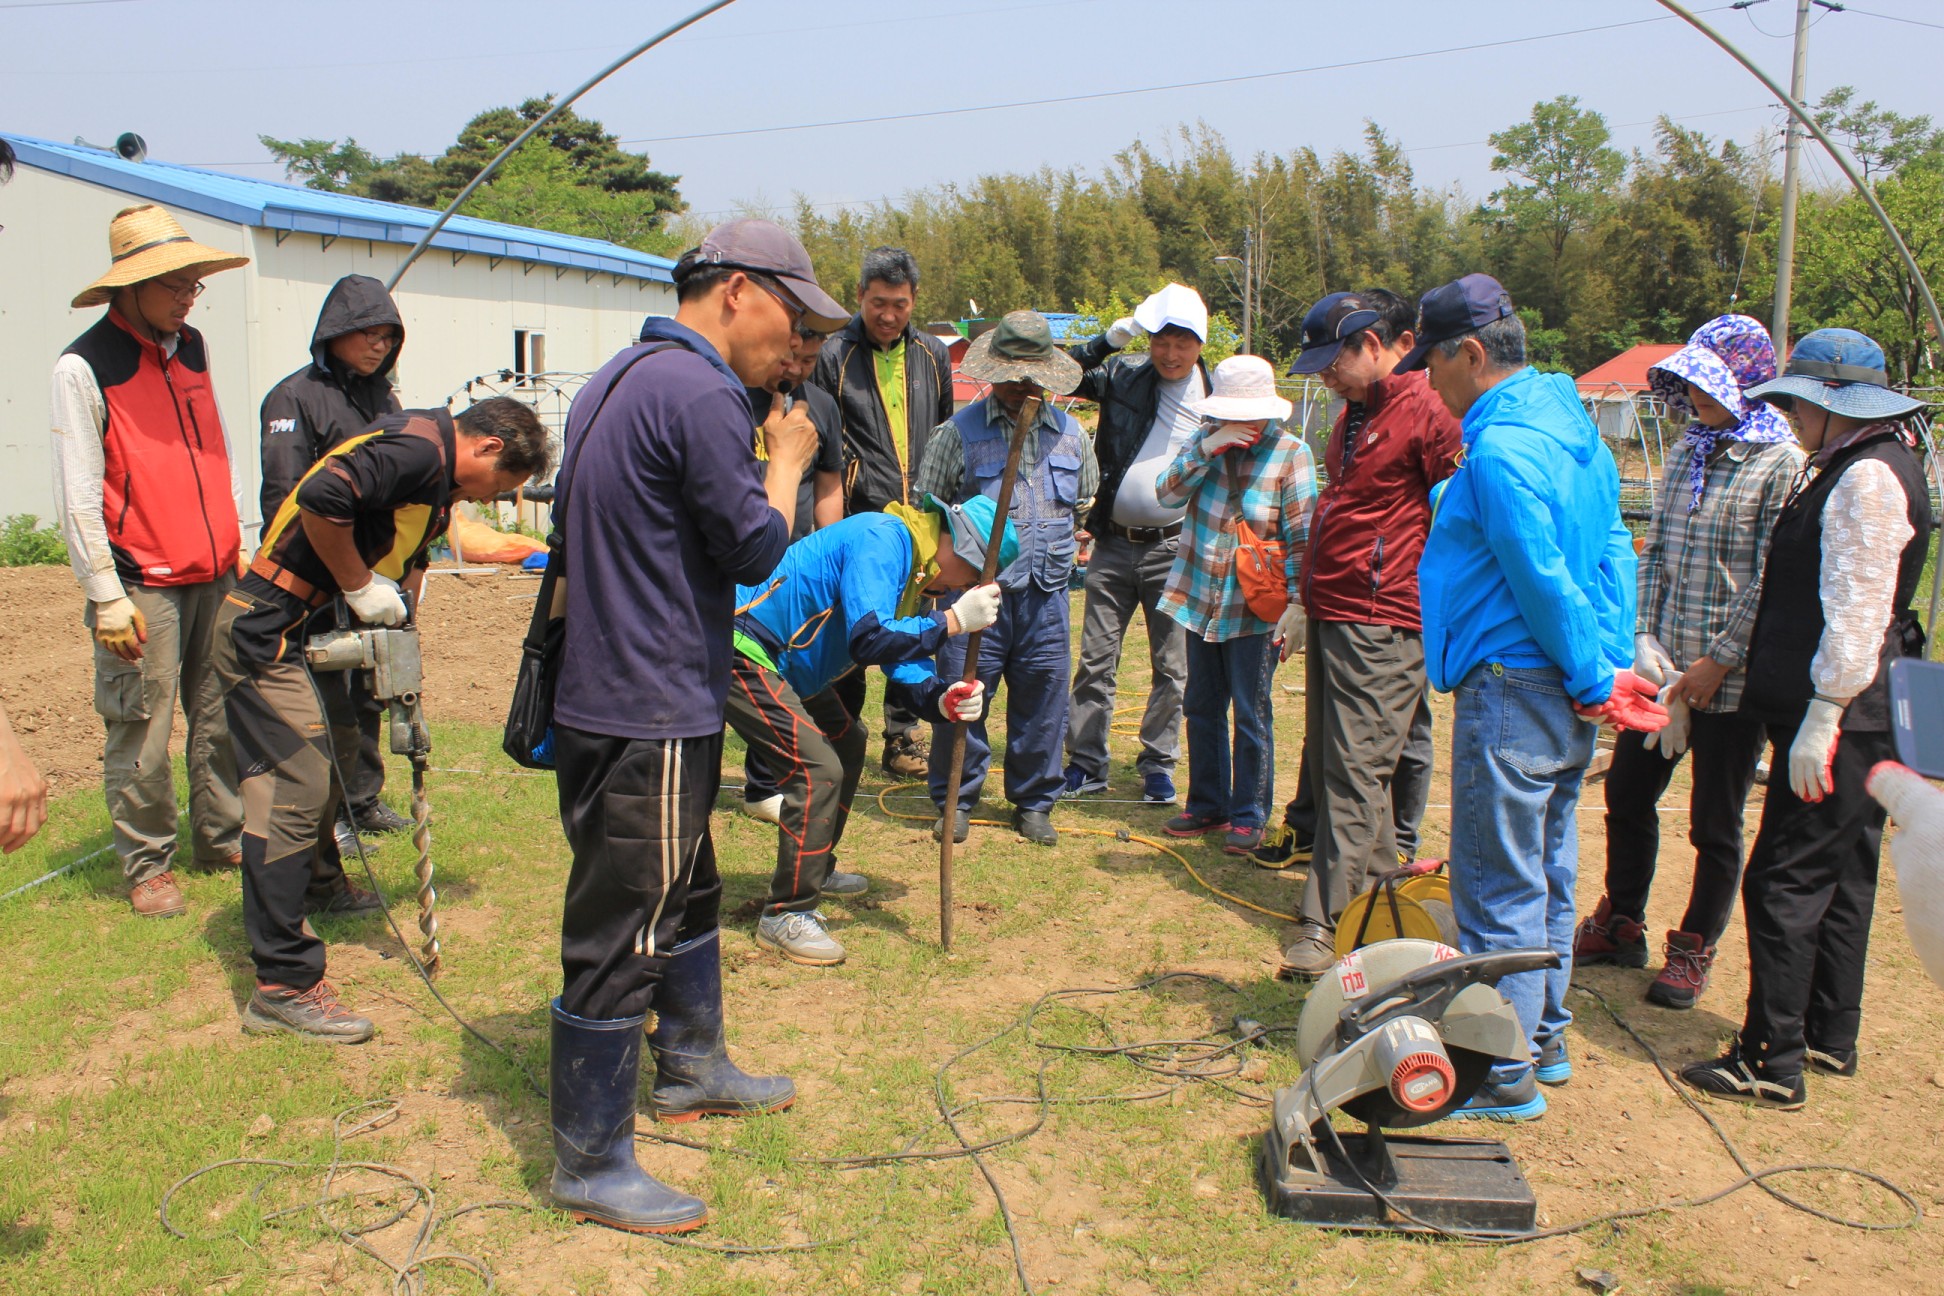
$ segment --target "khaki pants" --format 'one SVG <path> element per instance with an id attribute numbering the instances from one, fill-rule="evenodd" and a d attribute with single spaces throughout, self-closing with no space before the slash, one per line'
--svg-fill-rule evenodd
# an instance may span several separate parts
<path id="1" fill-rule="evenodd" d="M 242 814 L 235 765 L 223 708 L 223 689 L 211 659 L 218 610 L 235 579 L 227 574 L 215 582 L 173 587 L 126 586 L 126 593 L 146 620 L 148 638 L 142 660 L 128 663 L 95 645 L 95 707 L 105 722 L 104 788 L 126 880 L 136 884 L 174 867 L 178 812 L 168 748 L 178 699 L 188 723 L 187 765 L 194 860 L 202 864 L 218 864 L 239 850 Z M 83 618 L 92 634 L 95 618 L 91 602 Z"/>

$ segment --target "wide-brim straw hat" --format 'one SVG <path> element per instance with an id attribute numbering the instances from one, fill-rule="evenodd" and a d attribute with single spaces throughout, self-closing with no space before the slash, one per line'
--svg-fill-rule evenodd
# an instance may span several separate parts
<path id="1" fill-rule="evenodd" d="M 191 267 L 205 275 L 242 266 L 251 259 L 201 244 L 192 239 L 176 218 L 163 208 L 152 204 L 123 209 L 111 223 L 109 234 L 111 268 L 74 298 L 71 306 L 78 309 L 108 303 L 118 289 Z"/>
<path id="2" fill-rule="evenodd" d="M 1251 355 L 1236 355 L 1222 361 L 1213 371 L 1210 395 L 1187 404 L 1190 411 L 1203 417 L 1229 422 L 1252 422 L 1260 420 L 1287 420 L 1293 412 L 1293 403 L 1276 393 L 1274 369 L 1266 359 Z"/>
<path id="3" fill-rule="evenodd" d="M 960 364 L 960 371 L 971 379 L 995 384 L 1014 381 L 1032 381 L 1053 395 L 1068 395 L 1078 387 L 1084 373 L 1079 363 L 1053 344 L 1049 322 L 1037 312 L 1023 310 L 1007 313 L 995 328 L 973 340 Z"/>

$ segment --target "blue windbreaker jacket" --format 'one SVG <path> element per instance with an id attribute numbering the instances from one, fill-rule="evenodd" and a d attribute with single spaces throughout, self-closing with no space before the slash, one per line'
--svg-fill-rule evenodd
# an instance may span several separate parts
<path id="1" fill-rule="evenodd" d="M 1487 391 L 1463 418 L 1464 459 L 1438 498 L 1419 570 L 1425 655 L 1430 682 L 1441 691 L 1453 690 L 1473 667 L 1488 661 L 1511 667 L 1558 667 L 1570 697 L 1587 705 L 1607 700 L 1615 672 L 1632 664 L 1636 553 L 1619 511 L 1617 465 L 1582 406 L 1571 378 L 1527 367 Z"/>
<path id="2" fill-rule="evenodd" d="M 738 628 L 762 645 L 800 698 L 814 696 L 856 665 L 880 665 L 893 688 L 904 690 L 908 703 L 925 714 L 941 691 L 932 661 L 948 634 L 942 612 L 898 618 L 896 609 L 913 576 L 914 554 L 911 533 L 900 519 L 882 512 L 853 515 L 792 543 L 769 582 L 737 587 L 736 606 L 752 606 L 735 619 Z"/>

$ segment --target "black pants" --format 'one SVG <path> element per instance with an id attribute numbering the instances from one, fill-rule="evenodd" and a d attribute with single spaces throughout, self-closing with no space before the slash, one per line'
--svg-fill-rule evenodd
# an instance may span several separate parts
<path id="1" fill-rule="evenodd" d="M 1750 949 L 1750 993 L 1741 1039 L 1744 1055 L 1774 1079 L 1801 1073 L 1806 1045 L 1838 1054 L 1855 1048 L 1885 811 L 1865 790 L 1866 777 L 1877 762 L 1895 758 L 1889 733 L 1842 733 L 1832 764 L 1834 791 L 1817 804 L 1803 803 L 1788 788 L 1786 758 L 1795 737 L 1794 727 L 1769 726 L 1777 758 L 1742 886 Z"/>
<path id="2" fill-rule="evenodd" d="M 802 700 L 782 676 L 762 668 L 737 652 L 734 657 L 725 714 L 729 725 L 744 739 L 750 756 L 773 779 L 783 798 L 779 819 L 777 861 L 766 913 L 816 910 L 825 881 L 836 865 L 836 848 L 841 840 L 864 763 L 867 741 L 863 730 L 830 688 Z"/>
<path id="3" fill-rule="evenodd" d="M 613 1020 L 644 1015 L 651 1007 L 671 949 L 716 928 L 722 887 L 708 821 L 720 780 L 722 734 L 654 741 L 595 734 L 556 724 L 555 736 L 560 812 L 573 859 L 564 902 L 561 945 L 564 1011 L 591 1020 Z"/>
<path id="4" fill-rule="evenodd" d="M 1407 859 L 1417 858 L 1422 820 L 1428 804 L 1434 768 L 1433 717 L 1427 688 L 1420 697 L 1407 737 L 1390 782 L 1390 799 L 1396 848 Z M 1297 793 L 1285 809 L 1284 822 L 1305 840 L 1313 842 L 1317 831 L 1318 816 L 1311 774 L 1309 741 L 1306 733 L 1299 765 Z"/>
<path id="5" fill-rule="evenodd" d="M 1767 736 L 1763 724 L 1734 712 L 1697 712 L 1691 714 L 1692 785 L 1689 840 L 1697 855 L 1689 902 L 1679 930 L 1701 936 L 1708 946 L 1716 945 L 1732 916 L 1742 870 L 1744 807 Z M 1658 802 L 1680 760 L 1646 748 L 1644 734 L 1625 730 L 1618 735 L 1605 783 L 1607 850 L 1605 886 L 1615 914 L 1644 923 L 1659 847 Z"/>
<path id="6" fill-rule="evenodd" d="M 907 708 L 893 701 L 888 692 L 883 701 L 883 736 L 886 741 L 902 736 L 917 741 L 920 718 Z M 835 682 L 831 687 L 853 718 L 861 721 L 867 688 L 866 668 L 860 666 Z"/>
<path id="7" fill-rule="evenodd" d="M 386 729 L 384 705 L 372 695 L 369 675 L 361 670 L 327 674 L 319 679 L 329 721 L 334 728 L 355 728 L 360 736 L 355 753 L 347 751 L 340 754 L 346 782 L 346 800 L 353 813 L 363 814 L 378 802 L 384 786 Z"/>

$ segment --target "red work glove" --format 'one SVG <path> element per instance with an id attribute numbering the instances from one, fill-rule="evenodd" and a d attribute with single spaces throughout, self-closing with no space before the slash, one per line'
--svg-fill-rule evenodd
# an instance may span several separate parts
<path id="1" fill-rule="evenodd" d="M 947 688 L 940 701 L 941 715 L 947 722 L 975 723 L 980 717 L 984 699 L 984 686 L 981 680 L 957 682 Z"/>
<path id="2" fill-rule="evenodd" d="M 1649 733 L 1658 731 L 1668 723 L 1668 711 L 1656 699 L 1658 688 L 1630 670 L 1624 669 L 1616 672 L 1611 694 L 1605 702 L 1591 706 L 1575 703 L 1573 709 L 1583 719 L 1611 725 L 1617 729 Z"/>

